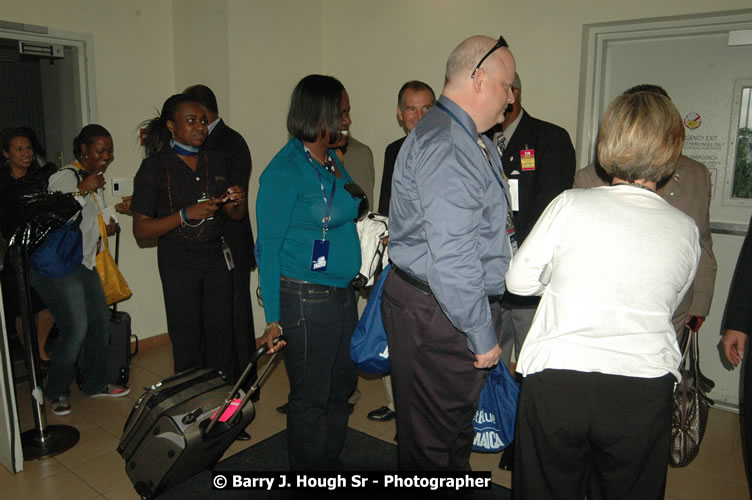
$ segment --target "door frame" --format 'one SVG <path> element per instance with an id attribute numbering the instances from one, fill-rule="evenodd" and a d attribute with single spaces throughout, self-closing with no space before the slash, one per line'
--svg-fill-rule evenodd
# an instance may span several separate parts
<path id="1" fill-rule="evenodd" d="M 92 34 L 76 33 L 52 29 L 42 26 L 28 25 L 0 20 L 0 38 L 55 44 L 76 48 L 77 59 L 76 66 L 77 82 L 73 83 L 78 89 L 80 124 L 93 123 L 97 121 L 96 88 L 94 65 L 94 43 Z M 13 379 L 9 349 L 4 329 L 4 312 L 0 303 L 0 334 L 4 337 L 0 341 L 0 376 L 4 377 L 5 383 L 0 389 L 0 459 L 0 463 L 13 473 L 22 471 L 24 462 L 21 443 L 20 430 L 16 406 L 17 399 Z M 20 401 L 29 401 L 23 396 Z"/>
<path id="2" fill-rule="evenodd" d="M 4 21 L 0 21 L 0 38 L 64 45 L 64 46 L 75 47 L 77 55 L 78 94 L 80 106 L 79 111 L 82 125 L 97 122 L 96 88 L 94 46 L 93 35 L 86 33 L 79 33 L 53 29 L 43 26 L 36 26 Z"/>

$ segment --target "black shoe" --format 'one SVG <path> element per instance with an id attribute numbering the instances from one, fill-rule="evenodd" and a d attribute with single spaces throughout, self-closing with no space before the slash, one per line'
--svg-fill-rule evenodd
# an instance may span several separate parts
<path id="1" fill-rule="evenodd" d="M 260 399 L 261 390 L 259 387 L 251 396 L 250 400 L 252 401 L 250 402 L 257 403 Z"/>
<path id="2" fill-rule="evenodd" d="M 498 467 L 503 470 L 513 471 L 514 465 L 514 449 L 512 444 L 503 451 L 499 462 Z"/>
<path id="3" fill-rule="evenodd" d="M 282 414 L 287 414 L 288 412 L 288 403 L 285 403 L 285 404 L 281 406 L 276 408 L 277 411 Z"/>
<path id="4" fill-rule="evenodd" d="M 236 438 L 236 441 L 248 441 L 251 439 L 251 435 L 247 432 L 244 430 L 240 432 Z"/>
<path id="5" fill-rule="evenodd" d="M 368 413 L 367 418 L 374 421 L 388 421 L 394 419 L 397 413 L 386 406 L 383 406 L 379 408 Z"/>

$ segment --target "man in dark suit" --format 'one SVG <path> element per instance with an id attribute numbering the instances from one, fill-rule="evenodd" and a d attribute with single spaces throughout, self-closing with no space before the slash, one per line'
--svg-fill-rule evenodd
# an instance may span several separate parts
<path id="1" fill-rule="evenodd" d="M 398 96 L 397 116 L 407 135 L 413 130 L 425 112 L 435 104 L 435 93 L 429 85 L 420 81 L 414 80 L 407 82 L 399 89 Z M 388 216 L 391 197 L 391 182 L 397 156 L 406 136 L 404 136 L 386 146 L 378 209 L 378 213 Z M 376 421 L 387 421 L 393 419 L 396 415 L 390 375 L 384 375 L 383 380 L 387 401 L 387 405 L 378 408 L 368 413 L 367 418 Z"/>
<path id="2" fill-rule="evenodd" d="M 413 130 L 425 112 L 432 107 L 436 100 L 434 92 L 429 85 L 421 81 L 413 80 L 405 83 L 401 88 L 398 94 L 397 116 L 407 135 Z M 389 205 L 391 198 L 391 184 L 394 167 L 398 153 L 406 137 L 404 136 L 389 144 L 386 148 L 384 158 L 384 166 L 381 184 L 378 211 L 381 215 L 389 216 Z"/>
<path id="3" fill-rule="evenodd" d="M 722 340 L 723 349 L 727 358 L 732 364 L 737 365 L 742 361 L 748 338 L 752 333 L 752 220 L 751 218 L 743 245 L 739 255 L 727 303 L 724 321 L 725 333 Z M 743 396 L 744 405 L 742 409 L 743 419 L 744 452 L 746 457 L 748 485 L 752 479 L 752 463 L 750 454 L 752 453 L 752 410 L 749 405 L 752 400 L 752 362 L 748 359 L 744 365 Z"/>
<path id="4" fill-rule="evenodd" d="M 521 80 L 516 72 L 512 86 L 515 102 L 508 107 L 503 124 L 493 129 L 495 142 L 502 157 L 505 174 L 509 182 L 514 223 L 518 245 L 521 245 L 550 201 L 563 191 L 571 187 L 574 177 L 576 161 L 574 148 L 568 133 L 562 127 L 531 117 L 521 105 Z M 509 366 L 513 349 L 518 356 L 541 297 L 525 297 L 505 292 L 502 301 L 502 318 L 499 344 L 502 349 L 501 359 Z M 511 471 L 514 452 L 510 447 L 502 456 L 499 466 Z"/>
<path id="5" fill-rule="evenodd" d="M 228 220 L 225 224 L 223 237 L 231 252 L 235 267 L 232 272 L 233 280 L 233 334 L 235 353 L 234 373 L 227 374 L 233 380 L 237 380 L 249 362 L 255 346 L 250 288 L 250 273 L 256 266 L 252 231 L 249 216 L 240 221 Z M 250 151 L 246 142 L 240 134 L 225 124 L 219 116 L 216 98 L 211 89 L 204 85 L 194 85 L 185 89 L 184 93 L 194 98 L 206 108 L 209 122 L 209 134 L 202 147 L 222 153 L 230 176 L 229 185 L 239 185 L 248 189 L 252 163 Z M 244 431 L 238 439 L 250 439 L 249 435 Z M 256 377 L 252 374 L 251 381 Z"/>

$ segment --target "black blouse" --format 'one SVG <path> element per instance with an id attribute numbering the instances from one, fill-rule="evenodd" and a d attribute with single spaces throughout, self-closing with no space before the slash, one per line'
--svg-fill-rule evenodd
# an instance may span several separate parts
<path id="1" fill-rule="evenodd" d="M 135 177 L 133 196 L 131 202 L 131 211 L 153 218 L 162 218 L 197 203 L 201 199 L 219 197 L 229 188 L 229 178 L 222 156 L 213 151 L 202 151 L 199 155 L 197 168 L 195 172 L 170 149 L 165 149 L 143 161 Z M 207 219 L 196 227 L 179 227 L 167 233 L 159 238 L 173 241 L 190 241 L 204 243 L 218 241 L 222 234 L 227 215 L 221 207 L 212 219 Z M 201 221 L 191 219 L 190 224 L 195 225 Z"/>

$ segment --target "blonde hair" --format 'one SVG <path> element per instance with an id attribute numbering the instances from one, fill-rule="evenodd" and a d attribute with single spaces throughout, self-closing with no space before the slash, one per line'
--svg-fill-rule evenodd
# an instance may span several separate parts
<path id="1" fill-rule="evenodd" d="M 675 171 L 678 159 L 681 153 L 685 135 L 682 120 L 676 108 L 668 98 L 653 92 L 637 92 L 616 97 L 609 105 L 605 112 L 600 126 L 597 152 L 599 164 L 610 176 L 632 182 L 638 180 L 658 182 L 668 177 Z"/>

